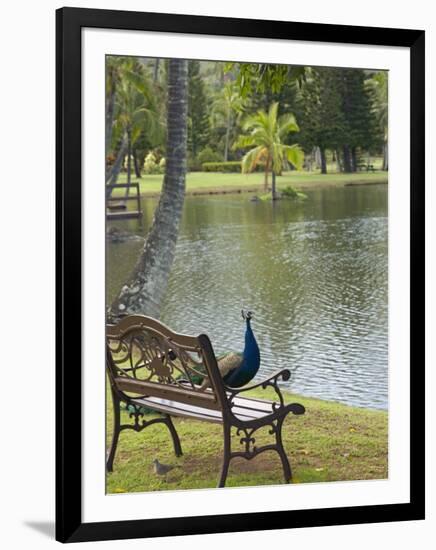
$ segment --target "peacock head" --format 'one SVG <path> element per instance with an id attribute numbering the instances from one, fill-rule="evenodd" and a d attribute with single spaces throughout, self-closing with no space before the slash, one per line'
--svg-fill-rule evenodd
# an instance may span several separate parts
<path id="1" fill-rule="evenodd" d="M 250 321 L 252 319 L 253 313 L 252 311 L 245 311 L 243 308 L 241 311 L 242 318 L 247 321 Z"/>

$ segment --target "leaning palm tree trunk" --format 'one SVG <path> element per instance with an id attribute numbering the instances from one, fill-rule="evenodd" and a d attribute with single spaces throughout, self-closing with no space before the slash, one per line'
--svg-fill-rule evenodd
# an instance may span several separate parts
<path id="1" fill-rule="evenodd" d="M 114 164 L 107 170 L 106 175 L 106 181 L 107 189 L 106 198 L 111 195 L 112 189 L 108 186 L 116 184 L 118 177 L 119 173 L 120 173 L 127 150 L 127 141 L 124 136 L 120 146 Z"/>
<path id="2" fill-rule="evenodd" d="M 123 313 L 140 313 L 159 318 L 161 304 L 167 285 L 175 251 L 185 194 L 186 154 L 187 132 L 187 60 L 171 59 L 169 63 L 168 84 L 167 133 L 167 151 L 165 175 L 160 200 L 155 213 L 153 223 L 146 240 L 144 247 L 129 281 L 123 287 L 118 297 L 111 306 L 110 316 L 116 318 Z"/>

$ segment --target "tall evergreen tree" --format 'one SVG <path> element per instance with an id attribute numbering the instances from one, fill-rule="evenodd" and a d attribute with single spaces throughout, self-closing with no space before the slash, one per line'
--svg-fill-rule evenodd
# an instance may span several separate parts
<path id="1" fill-rule="evenodd" d="M 208 140 L 209 130 L 209 100 L 206 91 L 203 78 L 200 74 L 200 62 L 195 60 L 188 61 L 188 150 L 192 158 L 195 159 L 200 151 L 206 144 Z"/>
<path id="2" fill-rule="evenodd" d="M 301 131 L 299 140 L 306 150 L 311 150 L 315 147 L 319 147 L 321 158 L 321 170 L 322 174 L 327 174 L 326 149 L 335 149 L 341 146 L 344 141 L 345 119 L 342 109 L 337 69 L 327 68 L 314 68 L 307 79 L 301 92 L 300 101 L 302 114 L 300 115 Z"/>
<path id="3" fill-rule="evenodd" d="M 357 151 L 359 147 L 369 149 L 377 144 L 377 133 L 375 125 L 375 118 L 371 109 L 371 103 L 368 90 L 365 84 L 365 72 L 361 69 L 342 69 L 341 71 L 337 70 L 340 77 L 340 91 L 342 99 L 342 109 L 345 120 L 345 126 L 346 138 L 343 145 L 344 165 L 344 171 L 349 172 L 357 170 Z"/>
<path id="4" fill-rule="evenodd" d="M 377 121 L 381 139 L 383 143 L 383 161 L 382 170 L 388 170 L 388 71 L 379 71 L 374 74 L 365 82 L 370 95 L 372 104 L 372 110 Z"/>

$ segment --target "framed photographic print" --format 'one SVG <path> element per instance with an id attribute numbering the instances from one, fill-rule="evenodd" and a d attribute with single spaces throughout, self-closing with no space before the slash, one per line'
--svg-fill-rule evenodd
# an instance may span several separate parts
<path id="1" fill-rule="evenodd" d="M 420 519 L 424 519 L 424 50 L 424 31 L 65 8 L 57 10 L 57 540 L 66 542 Z"/>

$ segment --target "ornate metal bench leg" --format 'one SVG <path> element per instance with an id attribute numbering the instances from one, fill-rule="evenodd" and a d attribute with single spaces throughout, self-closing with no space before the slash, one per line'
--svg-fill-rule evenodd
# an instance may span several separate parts
<path id="1" fill-rule="evenodd" d="M 112 440 L 110 449 L 108 455 L 106 467 L 108 472 L 113 472 L 113 464 L 120 433 L 120 400 L 112 393 L 113 403 L 113 408 L 114 422 Z"/>
<path id="2" fill-rule="evenodd" d="M 172 420 L 171 416 L 167 415 L 165 415 L 166 420 L 166 424 L 171 434 L 173 441 L 174 449 L 176 457 L 177 456 L 182 456 L 182 452 L 180 440 L 177 432 L 172 421 Z"/>
<path id="3" fill-rule="evenodd" d="M 284 449 L 282 439 L 282 428 L 283 420 L 278 421 L 276 431 L 276 439 L 277 451 L 280 457 L 282 464 L 285 483 L 289 483 L 292 478 L 292 473 L 288 458 Z"/>
<path id="4" fill-rule="evenodd" d="M 220 477 L 218 485 L 219 488 L 224 487 L 225 485 L 229 467 L 230 459 L 231 444 L 230 427 L 225 424 L 223 425 L 224 431 L 224 443 L 223 460 Z"/>

